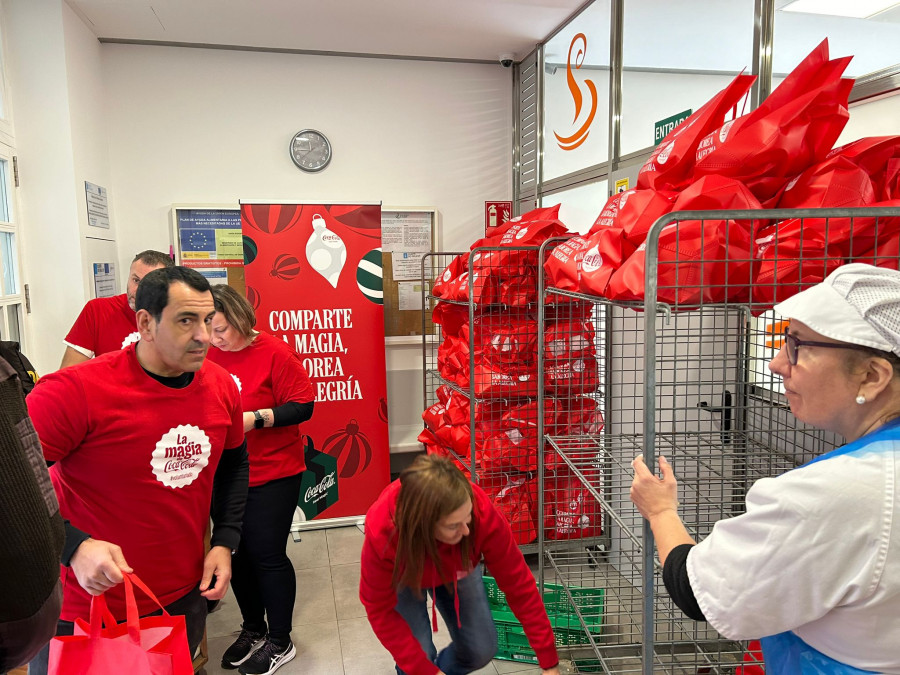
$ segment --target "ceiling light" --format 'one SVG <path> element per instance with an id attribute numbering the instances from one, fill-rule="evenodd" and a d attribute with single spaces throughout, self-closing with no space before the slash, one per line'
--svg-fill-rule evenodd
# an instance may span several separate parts
<path id="1" fill-rule="evenodd" d="M 895 6 L 899 3 L 888 0 L 854 0 L 850 3 L 846 0 L 796 0 L 781 8 L 782 11 L 829 15 L 856 18 L 867 18 Z"/>

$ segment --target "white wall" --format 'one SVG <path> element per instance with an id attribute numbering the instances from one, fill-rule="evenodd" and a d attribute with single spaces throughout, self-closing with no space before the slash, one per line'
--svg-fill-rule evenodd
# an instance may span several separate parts
<path id="1" fill-rule="evenodd" d="M 17 190 L 23 266 L 23 281 L 29 284 L 32 314 L 26 317 L 27 334 L 25 351 L 41 373 L 57 368 L 63 352 L 61 341 L 74 314 L 85 302 L 81 249 L 77 213 L 78 205 L 64 31 L 64 14 L 61 0 L 5 0 L 4 8 L 12 114 L 21 185 Z"/>
<path id="2" fill-rule="evenodd" d="M 83 281 L 85 298 L 94 297 L 91 264 L 95 262 L 117 262 L 118 254 L 116 244 L 117 220 L 115 216 L 115 192 L 108 189 L 111 226 L 108 230 L 89 226 L 84 185 L 85 181 L 109 188 L 111 178 L 106 130 L 107 124 L 101 66 L 102 45 L 68 5 L 62 4 L 69 108 L 77 206 L 76 213 L 81 236 Z M 70 307 L 67 315 L 59 318 L 71 325 L 81 308 Z M 124 291 L 127 268 L 117 268 L 120 291 Z M 129 263 L 132 256 L 129 251 L 122 251 Z"/>
<path id="3" fill-rule="evenodd" d="M 442 215 L 445 249 L 465 247 L 483 231 L 483 201 L 511 198 L 511 74 L 498 66 L 104 44 L 102 56 L 111 161 L 121 252 L 169 246 L 168 215 L 172 203 L 236 203 L 240 200 L 318 201 L 379 201 L 392 206 L 435 206 Z M 309 126 L 329 136 L 335 157 L 321 174 L 304 174 L 294 166 L 287 151 L 293 133 Z"/>

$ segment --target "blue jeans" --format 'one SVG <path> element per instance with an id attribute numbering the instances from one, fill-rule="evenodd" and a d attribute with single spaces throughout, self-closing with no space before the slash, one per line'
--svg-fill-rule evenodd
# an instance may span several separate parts
<path id="1" fill-rule="evenodd" d="M 398 601 L 395 608 L 407 622 L 426 655 L 445 675 L 464 675 L 484 667 L 492 660 L 497 650 L 497 631 L 491 615 L 488 601 L 482 578 L 484 569 L 479 564 L 469 575 L 457 582 L 457 591 L 459 595 L 460 620 L 458 625 L 453 595 L 443 585 L 426 591 L 432 597 L 450 633 L 452 642 L 438 654 L 433 642 L 431 621 L 425 596 L 419 598 L 407 587 L 398 592 Z M 404 675 L 403 671 L 397 666 L 397 674 Z"/>

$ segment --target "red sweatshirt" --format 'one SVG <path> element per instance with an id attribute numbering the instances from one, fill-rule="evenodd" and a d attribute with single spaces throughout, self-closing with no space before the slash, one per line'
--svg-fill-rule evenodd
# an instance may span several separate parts
<path id="1" fill-rule="evenodd" d="M 509 525 L 493 505 L 490 499 L 477 485 L 473 485 L 474 499 L 473 510 L 474 538 L 469 570 L 460 570 L 462 559 L 460 546 L 438 543 L 441 563 L 447 579 L 440 579 L 434 565 L 426 557 L 421 584 L 423 591 L 457 579 L 457 572 L 467 573 L 483 558 L 507 599 L 512 610 L 520 621 L 542 669 L 553 668 L 558 662 L 553 633 L 533 576 L 514 540 Z M 365 607 L 369 621 L 376 635 L 403 671 L 411 675 L 434 675 L 439 669 L 426 656 L 405 620 L 395 610 L 397 595 L 392 580 L 396 559 L 397 538 L 393 520 L 401 482 L 397 479 L 385 489 L 366 514 L 365 535 L 361 558 L 360 599 Z"/>

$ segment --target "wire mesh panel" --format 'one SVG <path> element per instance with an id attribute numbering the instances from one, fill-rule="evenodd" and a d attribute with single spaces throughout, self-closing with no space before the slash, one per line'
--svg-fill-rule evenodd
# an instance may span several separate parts
<path id="1" fill-rule="evenodd" d="M 561 464 L 604 512 L 604 546 L 558 549 L 549 538 L 542 539 L 543 580 L 570 589 L 603 588 L 602 603 L 578 607 L 581 615 L 602 614 L 602 630 L 585 630 L 581 639 L 567 647 L 575 672 L 634 673 L 734 673 L 739 666 L 754 659 L 746 644 L 725 639 L 706 623 L 690 621 L 667 597 L 647 526 L 628 497 L 633 475 L 631 460 L 640 452 L 651 468 L 659 455 L 666 455 L 679 480 L 679 512 L 691 536 L 703 540 L 717 521 L 743 513 L 747 489 L 759 478 L 781 474 L 840 444 L 841 438 L 797 421 L 791 414 L 779 380 L 766 366 L 781 347 L 786 322 L 773 311 L 773 305 L 818 282 L 843 263 L 861 262 L 898 268 L 900 208 L 829 210 L 686 212 L 667 215 L 651 228 L 646 245 L 610 273 L 602 295 L 550 287 L 543 276 L 541 289 L 545 298 L 565 298 L 575 306 L 589 304 L 598 363 L 597 388 L 578 395 L 602 402 L 604 426 L 593 434 L 543 426 L 550 451 L 545 456 L 546 476 L 542 496 L 554 509 L 562 506 L 547 482 Z M 541 336 L 559 325 L 550 312 L 540 312 Z M 546 377 L 550 361 L 543 349 L 538 370 Z M 579 329 L 566 327 L 571 341 Z"/>
<path id="2" fill-rule="evenodd" d="M 438 341 L 425 340 L 425 430 L 420 438 L 428 451 L 448 455 L 489 494 L 510 523 L 518 544 L 533 547 L 545 515 L 552 517 L 552 536 L 564 539 L 577 535 L 572 522 L 582 514 L 546 514 L 539 508 L 537 471 L 544 445 L 538 434 L 538 397 L 546 393 L 546 423 L 552 428 L 562 425 L 587 433 L 602 426 L 602 412 L 597 401 L 576 396 L 581 390 L 592 392 L 596 387 L 597 368 L 591 324 L 585 317 L 592 310 L 589 304 L 564 303 L 547 309 L 558 337 L 551 336 L 549 373 L 543 388 L 538 382 L 537 247 L 483 247 L 464 254 L 437 254 L 426 257 L 425 282 L 431 289 L 426 307 L 441 330 Z M 570 340 L 567 331 L 576 325 L 581 328 L 577 339 Z M 565 490 L 570 486 L 561 479 L 554 482 L 554 489 Z M 581 502 L 593 505 L 594 501 L 581 497 Z"/>

